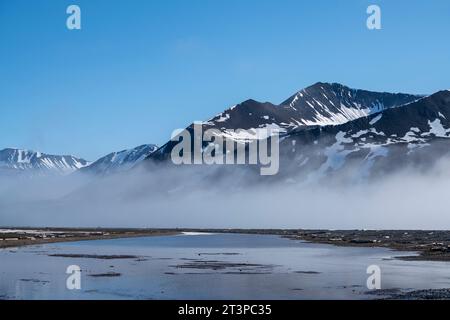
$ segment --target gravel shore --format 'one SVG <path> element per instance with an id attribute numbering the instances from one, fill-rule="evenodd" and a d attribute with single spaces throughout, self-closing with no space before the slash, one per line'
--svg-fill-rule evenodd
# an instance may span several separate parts
<path id="1" fill-rule="evenodd" d="M 61 228 L 16 228 L 6 227 L 4 228 L 0 228 L 0 248 L 7 248 L 49 243 L 80 241 L 108 239 L 138 237 L 162 236 L 179 234 L 181 231 L 164 229 L 109 229 L 97 228 L 93 229 Z"/>

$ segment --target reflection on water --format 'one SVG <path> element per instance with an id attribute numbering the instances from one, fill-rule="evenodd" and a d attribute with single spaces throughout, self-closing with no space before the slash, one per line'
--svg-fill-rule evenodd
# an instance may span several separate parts
<path id="1" fill-rule="evenodd" d="M 41 245 L 37 246 L 0 250 L 0 298 L 7 299 L 362 299 L 375 297 L 365 295 L 367 277 L 366 270 L 369 265 L 378 265 L 382 269 L 382 289 L 397 288 L 408 289 L 443 288 L 450 287 L 450 269 L 445 262 L 415 262 L 396 260 L 391 257 L 412 254 L 379 248 L 349 248 L 307 243 L 268 235 L 214 234 L 184 234 L 186 235 L 89 241 Z M 81 290 L 67 290 L 66 285 L 66 268 L 70 265 L 78 265 L 82 268 Z"/>

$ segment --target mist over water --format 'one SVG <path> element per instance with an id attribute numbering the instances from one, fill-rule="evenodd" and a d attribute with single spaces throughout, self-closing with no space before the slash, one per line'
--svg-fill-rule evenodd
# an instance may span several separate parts
<path id="1" fill-rule="evenodd" d="M 305 177 L 293 175 L 290 180 L 256 176 L 253 171 L 241 166 L 216 167 L 198 166 L 141 167 L 127 172 L 105 177 L 96 177 L 74 174 L 64 177 L 36 177 L 32 179 L 18 179 L 11 178 L 0 180 L 0 225 L 9 226 L 97 227 L 200 228 L 294 228 L 317 229 L 448 229 L 450 225 L 448 191 L 450 187 L 450 162 L 441 161 L 424 172 L 409 167 L 392 174 L 380 176 L 366 181 L 352 182 L 341 177 L 326 177 L 315 182 L 304 183 Z"/>

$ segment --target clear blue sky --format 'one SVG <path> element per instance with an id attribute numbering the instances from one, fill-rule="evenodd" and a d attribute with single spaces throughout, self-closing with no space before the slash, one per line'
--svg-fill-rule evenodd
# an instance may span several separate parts
<path id="1" fill-rule="evenodd" d="M 318 81 L 340 82 L 353 87 L 397 92 L 428 93 L 450 87 L 450 1 L 390 0 L 383 1 L 347 0 L 83 0 L 0 0 L 0 147 L 19 147 L 59 154 L 72 154 L 92 160 L 107 153 L 145 143 L 164 143 L 174 128 L 181 128 L 196 120 L 205 120 L 226 108 L 249 98 L 278 103 L 303 87 Z M 374 2 L 382 8 L 382 31 L 369 31 L 366 27 L 366 7 Z M 66 27 L 66 7 L 71 4 L 80 5 L 82 12 L 82 31 L 69 31 Z"/>

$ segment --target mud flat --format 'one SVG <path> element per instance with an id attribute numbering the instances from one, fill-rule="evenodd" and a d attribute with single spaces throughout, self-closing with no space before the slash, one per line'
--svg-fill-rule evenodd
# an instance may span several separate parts
<path id="1" fill-rule="evenodd" d="M 100 255 L 80 254 L 49 254 L 48 256 L 52 257 L 71 258 L 76 258 L 93 259 L 108 260 L 129 259 L 138 259 L 141 261 L 139 256 L 129 255 Z"/>
<path id="2" fill-rule="evenodd" d="M 106 272 L 108 273 L 91 274 L 88 275 L 88 276 L 96 278 L 105 277 L 119 277 L 123 274 L 115 272 L 114 272 Z"/>
<path id="3" fill-rule="evenodd" d="M 399 259 L 413 261 L 450 261 L 450 231 L 428 231 L 406 230 L 379 230 L 375 231 L 365 230 L 339 231 L 315 231 L 299 231 L 285 236 L 292 239 L 299 239 L 317 243 L 322 243 L 343 246 L 374 247 L 384 247 L 401 251 L 415 251 L 419 253 L 418 255 L 397 257 Z"/>
<path id="4" fill-rule="evenodd" d="M 381 299 L 386 300 L 450 300 L 450 289 L 436 289 L 414 290 L 405 291 L 398 289 L 388 289 L 386 290 L 381 290 L 366 292 L 366 294 L 371 295 L 380 296 Z"/>
<path id="5" fill-rule="evenodd" d="M 194 260 L 194 261 L 181 264 L 175 265 L 169 267 L 180 269 L 186 269 L 209 270 L 214 270 L 212 271 L 221 270 L 225 270 L 232 269 L 228 272 L 237 272 L 238 274 L 244 272 L 249 272 L 258 274 L 261 270 L 265 271 L 273 269 L 274 265 L 267 265 L 247 263 L 240 263 L 223 261 L 211 260 Z"/>
<path id="6" fill-rule="evenodd" d="M 162 229 L 100 229 L 102 228 L 88 229 L 50 228 L 20 228 L 0 227 L 0 248 L 18 247 L 23 246 L 49 243 L 66 242 L 90 240 L 125 238 L 137 237 L 166 236 L 180 234 L 180 231 L 176 230 Z"/>
<path id="7" fill-rule="evenodd" d="M 399 259 L 413 261 L 450 261 L 450 231 L 418 230 L 318 230 L 288 229 L 284 230 L 278 229 L 209 229 L 202 232 L 223 233 L 262 234 L 273 235 L 277 235 L 291 239 L 323 244 L 330 244 L 338 246 L 353 247 L 382 247 L 401 251 L 418 252 L 418 255 L 397 257 Z M 189 230 L 192 231 L 201 231 L 199 230 Z"/>

